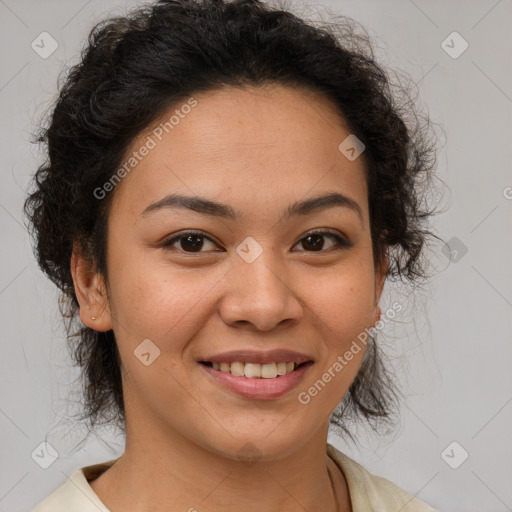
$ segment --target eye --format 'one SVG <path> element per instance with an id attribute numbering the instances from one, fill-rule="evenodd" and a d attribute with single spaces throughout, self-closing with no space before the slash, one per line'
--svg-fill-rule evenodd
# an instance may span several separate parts
<path id="1" fill-rule="evenodd" d="M 173 245 L 179 241 L 181 249 L 185 252 L 206 252 L 201 250 L 204 244 L 203 239 L 205 239 L 215 244 L 204 232 L 198 231 L 187 231 L 166 241 L 162 245 L 162 247 L 167 248 L 173 249 Z"/>
<path id="2" fill-rule="evenodd" d="M 182 233 L 169 239 L 162 244 L 162 248 L 176 249 L 188 253 L 209 252 L 200 250 L 204 247 L 204 239 L 215 245 L 217 245 L 205 232 L 190 230 Z M 331 238 L 335 243 L 331 248 L 338 250 L 352 247 L 353 243 L 336 233 L 326 230 L 315 230 L 306 234 L 299 243 L 310 252 L 325 252 L 323 238 Z M 180 247 L 172 247 L 179 242 Z"/>
<path id="3" fill-rule="evenodd" d="M 353 243 L 341 236 L 333 232 L 326 230 L 316 230 L 306 234 L 299 243 L 301 243 L 306 248 L 307 246 L 310 250 L 307 252 L 324 252 L 324 243 L 321 238 L 329 237 L 335 241 L 334 248 L 336 250 L 341 250 L 345 248 L 349 248 L 353 246 Z"/>

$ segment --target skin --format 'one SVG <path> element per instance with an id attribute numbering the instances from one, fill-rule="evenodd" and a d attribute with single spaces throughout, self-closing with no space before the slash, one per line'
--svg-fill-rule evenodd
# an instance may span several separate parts
<path id="1" fill-rule="evenodd" d="M 75 249 L 71 263 L 82 323 L 99 331 L 113 330 L 120 350 L 126 413 L 126 450 L 121 458 L 90 485 L 111 512 L 131 510 L 270 511 L 337 510 L 352 510 L 344 474 L 325 456 L 329 418 L 355 378 L 364 355 L 363 349 L 305 406 L 296 399 L 299 392 L 308 389 L 348 349 L 359 333 L 374 325 L 380 317 L 379 301 L 384 283 L 387 261 L 375 269 L 372 254 L 364 154 L 350 162 L 337 147 L 351 133 L 331 103 L 315 92 L 268 84 L 262 88 L 228 88 L 193 95 L 198 103 L 116 187 L 108 222 L 109 232 L 107 250 L 108 284 Z M 197 361 L 202 356 L 246 348 L 260 350 L 287 348 L 311 355 L 315 362 L 297 388 L 275 400 L 255 400 L 237 396 L 211 381 Z M 188 210 L 162 209 L 140 217 L 142 210 L 170 193 L 204 196 L 229 205 L 243 215 L 237 221 L 212 217 Z M 334 207 L 282 222 L 281 213 L 293 202 L 334 191 L 348 196 L 358 203 L 363 217 L 347 207 Z M 203 238 L 202 252 L 193 252 L 179 241 L 164 249 L 161 242 L 189 229 L 204 231 L 213 241 Z M 336 250 L 336 241 L 329 236 L 318 239 L 324 249 L 312 250 L 303 237 L 315 228 L 326 228 L 348 238 L 354 246 Z M 133 353 L 135 348 L 148 338 L 160 349 L 160 356 L 146 367 Z M 247 264 L 235 250 L 250 235 L 262 248 L 261 256 Z M 138 136 L 128 153 L 141 147 L 156 124 Z M 245 444 L 258 460 L 250 464 L 238 454 Z M 168 120 L 177 106 L 161 117 Z"/>

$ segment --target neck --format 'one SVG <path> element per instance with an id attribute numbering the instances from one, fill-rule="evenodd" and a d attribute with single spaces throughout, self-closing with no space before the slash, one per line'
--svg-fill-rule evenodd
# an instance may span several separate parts
<path id="1" fill-rule="evenodd" d="M 328 423 L 305 443 L 278 459 L 271 458 L 266 453 L 253 460 L 240 460 L 231 458 L 204 448 L 177 433 L 142 422 L 129 426 L 127 420 L 126 448 L 122 457 L 106 472 L 90 484 L 102 502 L 113 512 L 128 510 L 168 511 L 171 505 L 173 510 L 212 512 L 220 511 L 231 512 L 242 510 L 249 512 L 284 512 L 300 510 L 322 510 L 328 512 L 351 512 L 347 486 L 342 474 L 326 454 Z"/>

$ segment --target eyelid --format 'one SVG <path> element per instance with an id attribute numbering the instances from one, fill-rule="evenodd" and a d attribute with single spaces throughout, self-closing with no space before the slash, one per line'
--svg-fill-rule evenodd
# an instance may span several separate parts
<path id="1" fill-rule="evenodd" d="M 303 235 L 301 237 L 295 245 L 296 245 L 304 239 L 308 237 L 316 234 L 324 236 L 332 236 L 336 241 L 336 245 L 330 250 L 341 250 L 351 248 L 354 244 L 346 235 L 341 233 L 336 230 L 332 230 L 328 228 L 316 228 L 307 232 Z M 300 251 L 302 252 L 317 253 L 321 254 L 324 253 L 329 252 L 329 250 L 323 250 L 319 251 Z"/>
<path id="2" fill-rule="evenodd" d="M 298 251 L 314 254 L 322 254 L 333 251 L 337 251 L 347 249 L 353 247 L 353 242 L 344 234 L 329 228 L 315 228 L 303 234 L 293 246 L 294 247 L 309 236 L 316 235 L 321 235 L 326 237 L 330 236 L 335 239 L 336 245 L 330 249 L 317 251 Z M 191 235 L 197 235 L 217 245 L 220 245 L 205 232 L 200 230 L 189 229 L 173 235 L 163 241 L 161 247 L 164 249 L 172 250 L 172 245 L 181 238 Z M 180 249 L 176 249 L 177 251 L 183 253 L 181 254 L 193 255 L 212 252 L 212 251 L 206 251 L 188 252 Z M 213 251 L 217 252 L 221 251 Z"/>
<path id="3" fill-rule="evenodd" d="M 220 245 L 216 241 L 211 238 L 207 233 L 200 230 L 189 229 L 170 236 L 162 241 L 161 247 L 165 249 L 172 245 L 181 238 L 192 235 L 196 235 L 201 237 L 215 244 L 216 245 Z M 203 253 L 209 251 L 200 251 L 196 253 L 191 252 L 187 253 L 186 251 L 180 251 L 186 254 L 198 254 Z"/>

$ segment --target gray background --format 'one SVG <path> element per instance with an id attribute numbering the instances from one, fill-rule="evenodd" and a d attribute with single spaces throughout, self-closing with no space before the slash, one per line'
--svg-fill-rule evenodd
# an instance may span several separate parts
<path id="1" fill-rule="evenodd" d="M 512 511 L 512 364 L 512 279 L 512 225 L 511 124 L 512 88 L 510 24 L 512 1 L 335 0 L 307 4 L 311 6 L 327 6 L 362 23 L 371 33 L 380 63 L 404 70 L 419 86 L 420 100 L 434 121 L 442 125 L 447 139 L 438 156 L 439 175 L 450 189 L 445 198 L 446 211 L 436 221 L 437 232 L 455 250 L 450 259 L 443 245 L 432 246 L 430 256 L 437 273 L 427 288 L 414 294 L 397 286 L 386 286 L 382 305 L 399 299 L 406 307 L 396 323 L 383 329 L 381 341 L 389 354 L 404 394 L 401 423 L 393 434 L 379 439 L 360 426 L 356 431 L 362 446 L 356 447 L 331 434 L 329 440 L 374 473 L 379 474 L 443 511 Z M 82 447 L 77 447 L 85 432 L 65 419 L 80 401 L 78 369 L 70 367 L 54 287 L 37 268 L 20 212 L 28 183 L 42 156 L 29 141 L 35 124 L 56 96 L 57 78 L 64 65 L 74 64 L 92 23 L 108 15 L 120 13 L 139 2 L 105 0 L 29 1 L 0 0 L 1 49 L 0 102 L 1 107 L 0 274 L 1 375 L 0 381 L 0 511 L 27 511 L 63 482 L 78 467 L 114 458 L 123 452 L 123 440 L 114 432 L 105 430 Z M 45 470 L 35 463 L 30 454 L 45 440 L 57 449 L 59 458 Z M 45 30 L 59 43 L 56 51 L 44 60 L 30 45 Z M 467 50 L 454 59 L 440 45 L 455 30 L 470 44 Z M 470 455 L 456 470 L 449 466 L 459 464 L 464 450 Z M 461 48 L 460 41 L 453 41 L 453 52 Z"/>

